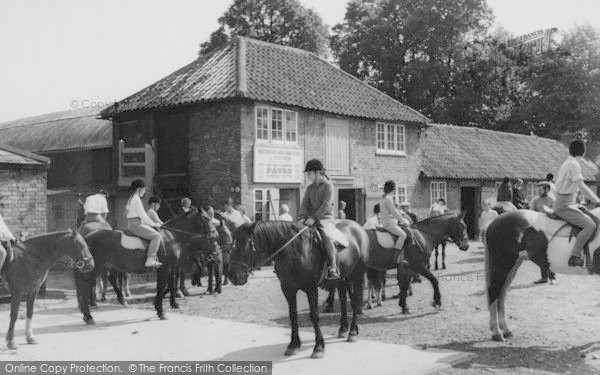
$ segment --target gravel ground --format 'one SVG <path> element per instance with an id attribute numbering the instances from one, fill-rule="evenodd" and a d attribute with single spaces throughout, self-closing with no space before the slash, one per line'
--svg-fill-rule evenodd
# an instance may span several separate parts
<path id="1" fill-rule="evenodd" d="M 532 285 L 539 277 L 539 270 L 532 262 L 525 262 L 517 274 L 507 300 L 507 318 L 515 337 L 506 343 L 491 342 L 488 327 L 489 318 L 484 290 L 483 250 L 480 243 L 472 242 L 469 252 L 461 252 L 452 245 L 447 246 L 447 269 L 436 271 L 442 294 L 443 309 L 438 312 L 430 304 L 432 300 L 432 289 L 427 280 L 413 285 L 414 296 L 407 299 L 412 315 L 401 315 L 397 300 L 388 300 L 380 307 L 365 311 L 359 322 L 361 338 L 414 346 L 421 349 L 446 349 L 476 354 L 472 359 L 437 374 L 600 374 L 600 280 L 593 276 L 574 276 L 558 275 L 557 285 Z M 223 294 L 216 296 L 204 295 L 205 288 L 190 287 L 191 296 L 181 300 L 181 313 L 267 325 L 289 327 L 287 305 L 279 287 L 278 281 L 270 268 L 264 268 L 252 276 L 246 286 L 224 286 Z M 68 288 L 74 284 L 66 277 L 53 272 L 49 277 L 50 298 L 72 298 L 51 290 L 54 288 Z M 321 324 L 324 334 L 336 334 L 339 322 L 339 313 L 321 314 Z M 298 298 L 300 326 L 304 330 L 312 330 L 305 296 L 301 293 Z M 132 287 L 133 295 L 153 292 L 154 285 L 147 283 Z M 149 297 L 129 300 L 138 307 L 152 309 Z M 388 296 L 396 294 L 395 278 L 390 273 L 386 292 Z M 323 306 L 327 295 L 324 291 L 319 295 Z M 6 309 L 8 305 L 1 305 L 0 309 Z M 336 301 L 336 313 L 340 309 Z"/>

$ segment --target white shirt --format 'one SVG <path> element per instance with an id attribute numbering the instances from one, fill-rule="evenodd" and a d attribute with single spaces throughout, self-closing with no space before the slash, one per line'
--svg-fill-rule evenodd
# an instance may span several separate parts
<path id="1" fill-rule="evenodd" d="M 143 223 L 152 227 L 157 225 L 147 214 L 143 206 L 143 204 L 138 194 L 134 194 L 129 201 L 126 207 L 126 216 L 128 219 L 133 218 L 139 218 Z"/>
<path id="2" fill-rule="evenodd" d="M 107 201 L 104 195 L 100 194 L 95 194 L 87 197 L 84 204 L 84 214 L 105 214 L 109 212 L 108 207 Z"/>
<path id="3" fill-rule="evenodd" d="M 443 215 L 445 212 L 446 207 L 445 206 L 438 203 L 434 203 L 431 207 L 430 209 L 430 213 L 435 213 L 438 215 Z"/>
<path id="4" fill-rule="evenodd" d="M 234 229 L 238 228 L 244 224 L 244 220 L 240 212 L 234 209 L 230 212 L 225 211 L 221 213 L 222 216 L 234 225 Z"/>
<path id="5" fill-rule="evenodd" d="M 554 200 L 556 200 L 556 185 L 552 182 L 549 181 L 550 189 L 547 195 Z"/>
<path id="6" fill-rule="evenodd" d="M 0 217 L 0 240 L 4 241 L 15 240 L 15 238 L 5 223 L 1 215 Z"/>
<path id="7" fill-rule="evenodd" d="M 292 222 L 293 220 L 293 219 L 289 213 L 285 213 L 281 215 L 280 215 L 278 219 L 280 221 L 285 221 Z"/>
<path id="8" fill-rule="evenodd" d="M 149 209 L 147 213 L 150 218 L 151 219 L 155 222 L 162 225 L 164 223 L 160 218 L 158 214 L 155 210 L 151 209 Z"/>
<path id="9" fill-rule="evenodd" d="M 379 224 L 379 219 L 378 215 L 374 215 L 367 219 L 367 220 L 363 226 L 363 229 L 367 230 L 376 229 Z"/>
<path id="10" fill-rule="evenodd" d="M 559 170 L 558 175 L 556 182 L 556 192 L 559 194 L 576 194 L 579 190 L 578 183 L 584 180 L 582 174 L 580 165 L 577 159 L 571 156 L 569 156 L 566 160 L 561 166 Z"/>

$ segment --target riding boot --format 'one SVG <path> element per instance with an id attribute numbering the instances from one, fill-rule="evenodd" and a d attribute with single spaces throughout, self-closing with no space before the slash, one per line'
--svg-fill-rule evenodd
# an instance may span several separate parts
<path id="1" fill-rule="evenodd" d="M 328 281 L 339 279 L 340 277 L 339 273 L 337 269 L 337 263 L 336 256 L 337 250 L 336 250 L 332 240 L 323 236 L 323 246 L 327 256 L 328 260 L 328 278 L 327 276 Z"/>

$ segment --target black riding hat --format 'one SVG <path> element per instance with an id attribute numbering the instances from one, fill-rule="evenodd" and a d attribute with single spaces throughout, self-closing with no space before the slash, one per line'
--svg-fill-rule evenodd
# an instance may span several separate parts
<path id="1" fill-rule="evenodd" d="M 314 171 L 325 171 L 323 164 L 320 160 L 316 159 L 311 159 L 306 163 L 305 172 Z"/>

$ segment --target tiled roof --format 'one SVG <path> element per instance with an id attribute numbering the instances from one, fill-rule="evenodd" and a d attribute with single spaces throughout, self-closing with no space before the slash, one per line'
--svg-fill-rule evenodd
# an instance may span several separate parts
<path id="1" fill-rule="evenodd" d="M 4 165 L 15 166 L 15 165 L 19 166 L 30 167 L 45 168 L 49 165 L 50 161 L 48 158 L 39 155 L 33 154 L 27 151 L 21 150 L 6 146 L 0 146 L 0 166 Z"/>
<path id="2" fill-rule="evenodd" d="M 7 122 L 0 124 L 0 143 L 34 152 L 62 151 L 92 149 L 112 148 L 112 121 L 98 118 L 100 110 L 96 108 L 65 111 L 35 116 Z"/>
<path id="3" fill-rule="evenodd" d="M 299 49 L 273 44 L 239 36 L 232 43 L 210 55 L 199 59 L 157 82 L 110 107 L 101 114 L 105 117 L 109 117 L 116 112 L 143 110 L 211 101 L 228 98 L 242 98 L 275 103 L 347 116 L 383 120 L 425 123 L 429 120 L 418 112 L 383 93 L 336 67 L 312 53 Z"/>
<path id="4" fill-rule="evenodd" d="M 426 136 L 423 140 L 423 147 L 422 174 L 429 178 L 474 179 L 499 180 L 505 177 L 533 180 L 543 180 L 549 172 L 556 176 L 559 168 L 569 154 L 566 146 L 555 139 L 511 133 L 487 130 L 478 128 L 436 124 L 430 124 L 426 131 Z M 599 172 L 598 166 L 586 159 L 582 164 L 582 171 L 585 179 L 589 181 L 597 179 Z"/>

